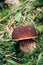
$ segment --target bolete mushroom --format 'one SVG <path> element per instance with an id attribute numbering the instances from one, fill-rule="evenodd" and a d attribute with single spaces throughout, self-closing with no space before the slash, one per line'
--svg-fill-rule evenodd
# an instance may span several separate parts
<path id="1" fill-rule="evenodd" d="M 22 26 L 17 26 L 19 27 L 15 28 L 12 34 L 12 39 L 18 41 L 19 43 L 19 45 L 21 52 L 25 53 L 29 53 L 30 52 L 36 48 L 36 44 L 34 40 L 33 39 L 37 38 L 37 34 L 35 28 L 33 26 L 29 25 L 20 25 Z"/>

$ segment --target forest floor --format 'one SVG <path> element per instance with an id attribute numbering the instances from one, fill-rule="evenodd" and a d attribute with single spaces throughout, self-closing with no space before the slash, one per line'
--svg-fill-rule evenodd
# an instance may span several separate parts
<path id="1" fill-rule="evenodd" d="M 5 9 L 0 9 L 0 65 L 41 65 L 42 64 L 43 65 L 43 0 L 29 1 L 27 0 L 27 1 L 23 3 L 19 6 L 16 8 L 9 8 L 9 7 Z M 27 54 L 23 54 L 20 50 L 19 48 L 18 50 L 18 42 L 17 41 L 13 41 L 12 38 L 12 34 L 13 28 L 15 28 L 20 25 L 22 24 L 22 25 L 26 25 L 25 24 L 34 26 L 34 28 L 35 28 L 38 35 L 37 39 L 35 39 L 36 43 L 36 49 L 33 51 Z"/>

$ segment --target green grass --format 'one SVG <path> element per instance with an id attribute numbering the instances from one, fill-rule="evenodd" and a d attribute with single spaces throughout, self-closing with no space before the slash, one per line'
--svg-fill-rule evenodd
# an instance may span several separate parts
<path id="1" fill-rule="evenodd" d="M 2 19 L 2 21 L 0 21 L 0 26 L 0 31 L 4 31 L 5 26 L 9 24 L 9 26 L 14 26 L 12 27 L 18 26 L 22 24 L 24 24 L 23 22 L 24 22 L 23 19 L 24 15 L 25 16 L 27 17 L 25 21 L 25 23 L 25 24 L 29 25 L 33 25 L 35 27 L 38 34 L 38 38 L 36 40 L 35 38 L 36 44 L 36 48 L 33 52 L 26 54 L 21 53 L 20 49 L 18 47 L 18 42 L 12 40 L 12 33 L 10 37 L 9 35 L 9 30 L 5 30 L 5 32 L 1 34 L 0 35 L 2 35 L 4 36 L 0 38 L 0 64 L 3 65 L 3 64 L 10 65 L 35 65 L 39 63 L 38 57 L 39 58 L 41 52 L 42 54 L 43 50 L 43 21 L 42 23 L 43 15 L 43 10 L 42 6 L 40 7 L 40 0 L 37 1 L 33 2 L 35 1 L 31 2 L 31 4 L 32 2 L 31 7 L 29 10 L 30 3 L 29 5 L 30 2 L 26 2 L 20 6 L 16 9 L 16 8 L 11 9 L 7 8 L 9 9 L 0 10 L 0 20 Z M 37 8 L 40 8 L 42 9 L 42 11 L 37 11 Z M 34 11 L 35 15 L 31 15 Z M 26 15 L 23 13 L 27 11 Z M 41 5 L 43 2 L 43 0 L 42 0 Z M 42 62 L 42 58 L 41 61 L 39 62 Z M 5 19 L 2 18 L 4 18 L 5 16 Z"/>

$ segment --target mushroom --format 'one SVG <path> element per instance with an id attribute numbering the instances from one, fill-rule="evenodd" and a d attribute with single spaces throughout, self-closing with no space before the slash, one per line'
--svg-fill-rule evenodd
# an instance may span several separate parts
<path id="1" fill-rule="evenodd" d="M 17 26 L 19 27 L 15 28 L 12 34 L 12 39 L 19 42 L 19 46 L 22 53 L 28 53 L 35 49 L 36 47 L 36 41 L 35 43 L 34 39 L 37 38 L 37 34 L 35 28 L 33 26 L 29 25 L 20 25 L 22 26 Z"/>

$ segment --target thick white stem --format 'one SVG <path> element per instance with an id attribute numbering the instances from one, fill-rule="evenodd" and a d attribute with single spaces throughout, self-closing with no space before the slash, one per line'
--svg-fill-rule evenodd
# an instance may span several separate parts
<path id="1" fill-rule="evenodd" d="M 20 48 L 22 53 L 26 53 L 24 54 L 32 52 L 36 47 L 36 44 L 34 40 L 21 40 L 23 41 L 19 41 Z"/>

